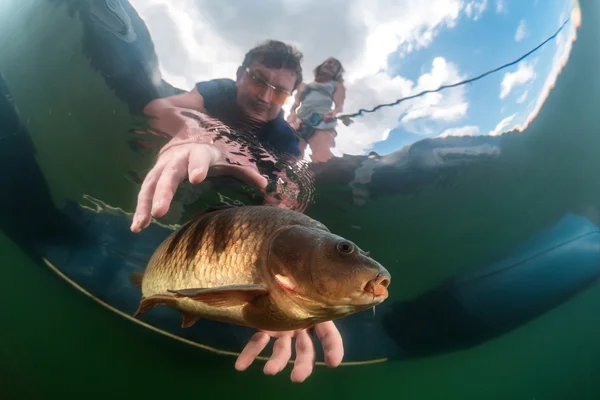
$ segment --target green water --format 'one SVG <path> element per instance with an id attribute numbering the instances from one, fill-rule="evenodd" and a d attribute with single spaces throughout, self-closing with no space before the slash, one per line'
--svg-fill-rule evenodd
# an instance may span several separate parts
<path id="1" fill-rule="evenodd" d="M 0 251 L 3 269 L 0 281 L 0 301 L 3 307 L 0 335 L 0 398 L 45 398 L 54 396 L 96 398 L 119 397 L 150 398 L 178 397 L 217 398 L 362 398 L 379 397 L 415 399 L 599 399 L 600 385 L 594 378 L 600 375 L 600 318 L 596 309 L 600 301 L 600 286 L 592 287 L 548 313 L 514 331 L 469 350 L 422 359 L 334 369 L 319 367 L 305 383 L 296 386 L 289 381 L 290 368 L 276 377 L 264 377 L 260 361 L 244 373 L 235 372 L 232 356 L 217 356 L 167 338 L 128 321 L 82 295 L 44 266 L 37 265 L 0 233 Z M 324 221 L 332 230 L 359 242 L 390 268 L 395 277 L 392 294 L 396 298 L 411 298 L 452 275 L 484 265 L 569 211 L 591 206 L 600 208 L 600 180 L 593 174 L 600 168 L 597 106 L 600 102 L 599 71 L 600 4 L 591 0 L 582 2 L 583 21 L 568 64 L 537 119 L 524 134 L 511 135 L 512 153 L 503 163 L 465 173 L 451 190 L 431 187 L 415 197 L 386 197 L 360 208 L 347 206 L 353 224 L 363 227 L 360 231 L 348 228 L 348 213 L 327 209 L 327 190 L 322 188 L 323 199 L 310 209 L 311 215 Z M 136 121 L 80 55 L 80 27 L 60 8 L 33 0 L 19 2 L 16 13 L 0 15 L 4 34 L 0 39 L 0 66 L 38 150 L 38 159 L 57 203 L 88 194 L 130 211 L 135 201 L 135 187 L 122 177 L 129 170 L 146 168 L 153 160 L 132 154 L 126 144 L 129 129 Z M 31 5 L 43 3 L 43 12 L 32 12 Z M 29 29 L 25 33 L 20 24 L 26 19 Z M 406 247 L 396 252 L 398 242 Z M 106 161 L 109 154 L 117 161 Z"/>
<path id="2" fill-rule="evenodd" d="M 59 394 L 66 397 L 104 398 L 108 396 L 143 398 L 160 398 L 176 396 L 244 398 L 253 392 L 267 399 L 277 399 L 284 395 L 290 398 L 368 398 L 372 396 L 395 396 L 414 399 L 568 399 L 593 399 L 600 389 L 596 379 L 600 370 L 598 361 L 600 322 L 595 311 L 600 298 L 598 287 L 586 292 L 552 312 L 516 331 L 468 351 L 410 362 L 385 363 L 361 367 L 341 367 L 335 370 L 319 367 L 304 384 L 292 384 L 286 371 L 275 377 L 263 377 L 259 363 L 242 374 L 233 369 L 234 358 L 213 355 L 169 339 L 136 325 L 101 307 L 73 289 L 52 273 L 32 264 L 23 253 L 2 238 L 0 245 L 6 270 L 0 283 L 0 299 L 3 304 L 3 329 L 0 338 L 2 385 L 0 392 L 3 398 L 45 398 Z"/>

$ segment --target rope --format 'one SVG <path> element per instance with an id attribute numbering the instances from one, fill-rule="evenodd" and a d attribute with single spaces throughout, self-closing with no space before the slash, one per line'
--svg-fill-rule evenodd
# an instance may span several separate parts
<path id="1" fill-rule="evenodd" d="M 442 86 L 434 90 L 426 90 L 414 95 L 413 95 L 399 99 L 392 103 L 381 104 L 369 110 L 365 109 L 360 109 L 358 112 L 351 114 L 340 115 L 335 118 L 343 120 L 344 124 L 347 126 L 351 123 L 350 119 L 358 116 L 362 116 L 363 113 L 372 113 L 383 107 L 387 107 L 396 105 L 404 101 L 425 95 L 425 94 L 438 92 L 447 89 L 467 84 L 483 78 L 488 75 L 496 72 L 508 67 L 516 64 L 538 50 L 548 42 L 556 37 L 569 21 L 571 18 L 567 18 L 558 29 L 556 32 L 534 48 L 515 60 L 494 69 L 490 70 L 475 77 L 456 83 Z"/>

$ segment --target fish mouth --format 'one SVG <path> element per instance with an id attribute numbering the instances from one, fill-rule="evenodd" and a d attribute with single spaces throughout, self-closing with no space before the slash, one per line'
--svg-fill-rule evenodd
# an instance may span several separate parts
<path id="1" fill-rule="evenodd" d="M 389 296 L 388 290 L 391 280 L 389 275 L 380 273 L 373 279 L 365 283 L 362 294 L 372 298 L 373 302 L 381 302 L 385 300 Z"/>

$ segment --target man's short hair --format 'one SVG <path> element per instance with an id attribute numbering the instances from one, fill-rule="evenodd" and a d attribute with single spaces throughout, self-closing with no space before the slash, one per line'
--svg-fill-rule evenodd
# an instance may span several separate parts
<path id="1" fill-rule="evenodd" d="M 263 65 L 268 68 L 277 69 L 289 69 L 294 71 L 296 75 L 296 82 L 294 86 L 294 91 L 303 80 L 301 61 L 303 60 L 303 55 L 299 50 L 292 46 L 276 40 L 268 40 L 248 51 L 245 56 L 244 60 L 242 64 L 242 68 L 248 67 L 251 63 L 255 61 Z"/>

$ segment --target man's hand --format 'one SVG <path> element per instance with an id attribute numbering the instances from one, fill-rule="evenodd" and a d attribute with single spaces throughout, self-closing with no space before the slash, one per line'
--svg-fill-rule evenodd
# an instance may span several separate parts
<path id="1" fill-rule="evenodd" d="M 283 332 L 257 332 L 250 340 L 238 357 L 235 366 L 237 370 L 244 371 L 249 367 L 270 341 L 271 337 L 276 338 L 273 348 L 273 353 L 265 365 L 263 370 L 266 375 L 274 375 L 282 371 L 286 366 L 291 357 L 292 351 L 292 338 L 296 338 L 296 357 L 291 375 L 291 380 L 298 383 L 303 381 L 311 375 L 315 361 L 315 351 L 314 344 L 307 330 L 298 330 Z M 329 321 L 315 325 L 315 331 L 322 345 L 326 366 L 331 367 L 338 367 L 344 356 L 343 342 L 340 333 L 332 321 Z"/>
<path id="2" fill-rule="evenodd" d="M 148 226 L 152 217 L 160 217 L 166 214 L 179 184 L 188 176 L 191 184 L 198 184 L 205 180 L 207 176 L 222 175 L 230 175 L 248 184 L 263 189 L 267 186 L 267 179 L 260 174 L 255 164 L 240 156 L 233 160 L 238 162 L 242 165 L 233 165 L 225 161 L 223 155 L 223 144 L 195 143 L 193 141 L 173 139 L 163 150 L 154 166 L 146 176 L 139 193 L 137 205 L 132 224 L 130 229 L 134 232 L 138 232 Z"/>

